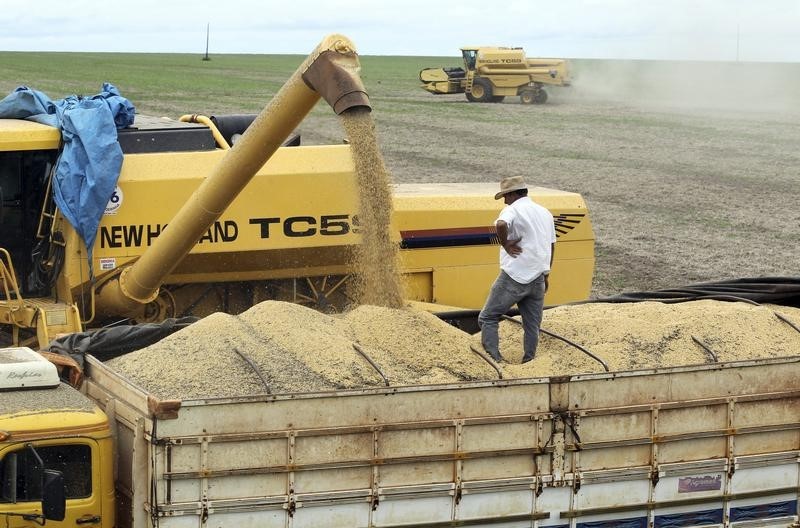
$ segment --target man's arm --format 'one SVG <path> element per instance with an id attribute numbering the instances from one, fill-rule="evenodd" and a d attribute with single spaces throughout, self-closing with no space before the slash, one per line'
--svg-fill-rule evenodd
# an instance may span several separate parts
<path id="1" fill-rule="evenodd" d="M 551 243 L 551 251 L 550 260 L 549 267 L 550 265 L 550 270 L 552 270 L 553 260 L 554 257 L 555 243 Z M 549 272 L 544 276 L 545 282 L 545 292 L 547 292 L 549 288 Z"/>
<path id="2" fill-rule="evenodd" d="M 515 257 L 522 253 L 522 249 L 519 247 L 518 243 L 521 239 L 511 240 L 508 239 L 508 224 L 502 220 L 498 220 L 496 223 L 496 228 L 499 241 L 505 250 L 510 256 Z"/>

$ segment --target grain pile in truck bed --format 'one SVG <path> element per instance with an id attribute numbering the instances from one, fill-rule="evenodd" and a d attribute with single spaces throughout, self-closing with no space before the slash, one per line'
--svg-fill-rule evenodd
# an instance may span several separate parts
<path id="1" fill-rule="evenodd" d="M 285 352 L 278 341 L 261 338 L 246 322 L 236 316 L 220 313 L 215 313 L 186 328 L 173 334 L 150 346 L 106 362 L 131 380 L 159 397 L 168 399 L 213 396 L 230 396 L 265 392 L 264 386 L 255 372 L 236 351 L 247 354 L 262 369 L 280 366 L 267 371 L 272 374 L 271 382 L 277 385 L 290 383 L 299 391 L 334 388 L 309 370 L 305 364 Z M 252 350 L 259 350 L 259 355 L 252 354 Z"/>
<path id="2" fill-rule="evenodd" d="M 480 338 L 462 332 L 424 311 L 363 305 L 343 315 L 330 316 L 296 304 L 266 300 L 238 316 L 216 313 L 146 348 L 107 362 L 110 366 L 160 398 L 230 397 L 268 392 L 249 362 L 236 352 L 241 352 L 256 365 L 273 393 L 304 392 L 384 386 L 383 378 L 351 345 L 356 342 L 380 368 L 392 385 L 443 383 L 497 378 L 497 372 L 470 350 L 470 343 L 479 347 Z M 776 310 L 800 327 L 800 309 L 778 306 L 754 306 L 749 304 L 707 300 L 672 304 L 653 302 L 625 303 L 592 303 L 561 306 L 544 311 L 543 329 L 577 342 L 607 362 L 611 371 L 711 363 L 710 355 L 691 339 L 693 335 L 712 349 L 720 362 L 800 354 L 800 333 L 774 315 Z M 554 338 L 542 335 L 535 360 L 521 365 L 521 327 L 506 321 L 501 325 L 501 352 L 508 363 L 501 364 L 505 379 L 601 372 L 603 367 L 582 352 Z"/>
<path id="3" fill-rule="evenodd" d="M 252 367 L 237 351 L 242 353 L 254 363 L 265 378 L 272 393 L 301 392 L 384 386 L 383 378 L 351 345 L 356 342 L 383 371 L 392 385 L 455 382 L 496 377 L 495 371 L 469 349 L 470 337 L 428 313 L 363 305 L 345 316 L 330 316 L 296 304 L 276 301 L 265 301 L 237 316 L 216 313 L 150 346 L 106 362 L 113 368 L 158 397 L 168 399 L 227 397 L 266 393 L 267 389 Z"/>
<path id="4" fill-rule="evenodd" d="M 796 355 L 800 354 L 800 333 L 774 315 L 778 312 L 800 327 L 800 309 L 781 306 L 756 306 L 748 303 L 702 300 L 681 303 L 640 302 L 636 303 L 591 303 L 559 306 L 544 311 L 542 329 L 562 336 L 584 347 L 607 363 L 611 371 L 712 363 L 711 355 L 693 340 L 693 335 L 710 348 L 720 362 Z M 535 360 L 520 365 L 522 354 L 522 328 L 514 323 L 505 321 L 500 324 L 501 353 L 509 363 L 503 364 L 504 376 L 511 378 L 534 377 L 595 372 L 603 372 L 602 366 L 581 351 L 547 335 L 541 335 Z"/>
<path id="5" fill-rule="evenodd" d="M 360 306 L 345 315 L 345 320 L 349 323 L 355 338 L 362 347 L 379 365 L 390 381 L 413 380 L 417 383 L 444 383 L 461 380 L 493 379 L 497 376 L 496 371 L 477 355 L 470 351 L 471 336 L 446 323 L 430 313 L 413 309 L 401 310 L 370 306 Z"/>

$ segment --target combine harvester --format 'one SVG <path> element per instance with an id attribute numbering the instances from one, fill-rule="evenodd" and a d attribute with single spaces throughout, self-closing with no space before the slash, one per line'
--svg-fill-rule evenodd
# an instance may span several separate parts
<path id="1" fill-rule="evenodd" d="M 501 102 L 508 96 L 519 96 L 522 104 L 544 104 L 549 97 L 543 86 L 570 86 L 568 62 L 561 59 L 526 58 L 523 48 L 495 47 L 466 47 L 461 49 L 464 61 L 464 68 L 426 68 L 420 71 L 419 77 L 422 82 L 422 88 L 434 94 L 448 94 L 465 93 L 469 102 Z"/>
<path id="2" fill-rule="evenodd" d="M 3 252 L 1 318 L 12 346 L 0 351 L 0 515 L 9 527 L 94 525 L 108 527 L 386 527 L 512 526 L 577 528 L 731 526 L 786 527 L 797 522 L 800 439 L 800 357 L 534 379 L 489 379 L 467 382 L 312 392 L 166 400 L 151 393 L 89 354 L 79 361 L 29 350 L 44 347 L 58 334 L 76 332 L 122 318 L 138 323 L 156 323 L 187 314 L 201 316 L 225 309 L 235 314 L 265 299 L 305 301 L 318 308 L 334 308 L 351 271 L 345 255 L 358 243 L 356 190 L 349 146 L 281 147 L 322 94 L 336 112 L 363 111 L 369 104 L 358 76 L 358 57 L 347 38 L 335 34 L 322 42 L 231 149 L 228 140 L 211 139 L 218 127 L 194 125 L 156 133 L 142 130 L 120 133 L 122 144 L 155 146 L 155 152 L 126 153 L 114 213 L 102 219 L 93 254 L 96 279 L 90 280 L 86 253 L 73 229 L 50 207 L 47 174 L 57 155 L 57 132 L 26 122 L 0 122 L 1 175 L 19 186 L 19 201 L 9 200 L 3 242 L 15 242 Z M 499 207 L 487 186 L 420 185 L 396 187 L 394 221 L 409 298 L 461 307 L 479 306 L 497 269 L 489 226 Z M 578 195 L 537 189 L 534 197 L 553 211 L 561 226 L 555 263 L 549 304 L 585 299 L 591 280 L 593 238 L 584 203 Z M 50 279 L 45 296 L 26 296 L 24 253 L 31 254 L 37 235 L 48 249 L 33 268 Z M 172 133 L 198 141 L 178 152 L 158 145 Z M 60 381 L 56 367 L 40 357 L 51 358 L 80 390 Z M 41 221 L 31 223 L 30 208 L 45 202 Z M 186 203 L 173 217 L 174 202 Z"/>
<path id="3" fill-rule="evenodd" d="M 271 104 L 258 116 L 183 117 L 181 121 L 149 120 L 117 132 L 124 155 L 119 181 L 98 226 L 90 263 L 84 242 L 52 199 L 60 182 L 52 178 L 61 140 L 59 129 L 24 120 L 0 119 L 0 180 L 4 196 L 0 237 L 0 328 L 13 344 L 44 348 L 56 335 L 125 321 L 151 323 L 182 316 L 204 316 L 219 310 L 236 314 L 266 298 L 295 302 L 334 312 L 351 303 L 352 253 L 359 242 L 358 193 L 351 145 L 283 146 L 299 142 L 294 130 L 321 95 L 304 84 L 309 77 L 338 114 L 370 108 L 360 78 L 350 79 L 318 59 L 305 68 L 302 81 L 288 83 L 279 97 L 285 104 Z M 409 299 L 470 308 L 480 307 L 497 272 L 497 248 L 493 224 L 499 209 L 494 184 L 395 184 L 392 238 L 400 245 L 400 266 Z M 594 236 L 586 205 L 580 194 L 535 187 L 531 195 L 554 214 L 559 228 L 559 250 L 553 268 L 553 278 L 564 277 L 546 299 L 553 304 L 585 299 L 590 292 L 594 262 Z M 256 119 L 231 149 L 232 140 Z M 331 51 L 321 57 L 349 57 Z"/>

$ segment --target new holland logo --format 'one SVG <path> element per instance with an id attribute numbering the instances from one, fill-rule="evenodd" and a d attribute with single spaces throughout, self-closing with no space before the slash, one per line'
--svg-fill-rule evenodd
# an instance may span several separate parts
<path id="1" fill-rule="evenodd" d="M 495 245 L 499 243 L 494 226 L 479 226 L 477 227 L 466 227 L 401 231 L 401 249 L 416 249 L 484 245 Z M 570 232 L 579 225 L 585 215 L 581 213 L 566 213 L 554 216 L 556 234 L 558 238 Z"/>

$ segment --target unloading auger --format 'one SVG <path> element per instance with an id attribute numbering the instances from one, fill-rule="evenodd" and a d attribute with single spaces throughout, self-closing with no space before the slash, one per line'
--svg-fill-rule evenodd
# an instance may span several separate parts
<path id="1" fill-rule="evenodd" d="M 165 279 L 191 250 L 203 234 L 225 210 L 322 97 L 331 106 L 337 115 L 352 111 L 371 111 L 369 100 L 359 74 L 360 66 L 353 42 L 341 35 L 335 34 L 327 36 L 299 67 L 236 143 L 226 154 L 152 245 L 133 265 L 126 267 L 113 279 L 105 283 L 96 298 L 96 312 L 132 315 L 157 298 L 160 286 Z"/>

